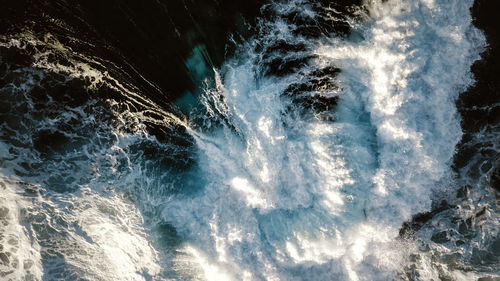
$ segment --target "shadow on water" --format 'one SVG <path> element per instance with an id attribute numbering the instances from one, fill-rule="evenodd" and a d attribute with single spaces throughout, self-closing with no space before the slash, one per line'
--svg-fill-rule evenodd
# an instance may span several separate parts
<path id="1" fill-rule="evenodd" d="M 494 4 L 490 1 L 476 0 L 471 10 L 474 25 L 484 32 L 488 45 L 487 49 L 481 54 L 482 59 L 475 62 L 471 68 L 476 80 L 475 85 L 462 94 L 457 103 L 457 108 L 462 118 L 462 126 L 464 133 L 462 140 L 458 147 L 458 152 L 454 160 L 454 167 L 457 171 L 467 169 L 472 170 L 479 175 L 488 173 L 490 185 L 495 191 L 500 192 L 500 165 L 498 147 L 494 139 L 498 139 L 500 118 L 500 81 L 497 76 L 500 71 L 500 32 L 496 26 L 498 16 Z"/>
<path id="2" fill-rule="evenodd" d="M 251 27 L 264 0 L 239 2 L 235 1 L 201 1 L 167 0 L 125 1 L 112 0 L 108 1 L 74 1 L 70 0 L 44 1 L 23 0 L 19 1 L 2 1 L 0 15 L 0 34 L 13 34 L 29 30 L 37 36 L 42 36 L 49 33 L 57 38 L 61 43 L 86 56 L 99 58 L 117 66 L 133 80 L 133 84 L 141 88 L 148 97 L 161 106 L 166 105 L 190 91 L 195 91 L 199 82 L 194 79 L 188 61 L 199 46 L 203 46 L 210 58 L 210 62 L 218 66 L 234 52 L 235 44 L 229 44 L 232 39 L 239 41 L 251 34 Z"/>

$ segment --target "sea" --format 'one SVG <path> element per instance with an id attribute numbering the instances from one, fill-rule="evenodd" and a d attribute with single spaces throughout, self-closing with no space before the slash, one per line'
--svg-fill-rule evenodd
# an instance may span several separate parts
<path id="1" fill-rule="evenodd" d="M 0 0 L 0 281 L 110 280 L 281 280 L 384 281 L 391 280 L 500 281 L 500 55 L 498 17 L 494 0 L 197 0 Z"/>

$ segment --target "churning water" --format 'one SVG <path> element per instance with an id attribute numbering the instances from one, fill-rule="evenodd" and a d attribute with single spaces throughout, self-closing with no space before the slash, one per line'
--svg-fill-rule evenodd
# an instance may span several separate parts
<path id="1" fill-rule="evenodd" d="M 11 280 L 493 280 L 499 279 L 500 217 L 494 190 L 488 185 L 498 153 L 498 129 L 494 126 L 476 136 L 476 143 L 491 143 L 488 154 L 483 152 L 474 163 L 453 170 L 453 161 L 462 133 L 456 102 L 462 92 L 475 83 L 470 68 L 487 45 L 483 33 L 472 25 L 470 10 L 473 0 L 371 1 L 347 8 L 323 1 L 290 0 L 263 4 L 252 35 L 238 44 L 233 55 L 219 67 L 207 64 L 209 56 L 200 44 L 194 48 L 185 66 L 199 82 L 199 87 L 166 107 L 144 94 L 121 67 L 111 68 L 109 61 L 73 50 L 51 33 L 40 36 L 29 30 L 0 37 L 2 87 L 0 93 L 0 279 Z M 17 61 L 8 61 L 15 52 Z"/>

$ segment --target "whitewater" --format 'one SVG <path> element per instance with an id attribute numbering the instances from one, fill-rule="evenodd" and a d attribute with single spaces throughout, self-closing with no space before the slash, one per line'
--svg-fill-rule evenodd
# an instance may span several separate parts
<path id="1" fill-rule="evenodd" d="M 484 248 L 499 235 L 498 213 L 490 212 L 480 239 L 473 237 L 461 247 L 437 242 L 432 229 L 414 230 L 411 236 L 401 235 L 401 227 L 419 214 L 429 212 L 454 197 L 461 180 L 451 166 L 462 132 L 455 100 L 474 83 L 470 68 L 487 46 L 483 33 L 472 25 L 470 10 L 473 0 L 367 1 L 343 18 L 335 8 L 304 0 L 269 2 L 261 9 L 276 16 L 258 20 L 257 34 L 239 46 L 233 58 L 210 71 L 194 101 L 181 101 L 169 113 L 138 93 L 137 89 L 98 69 L 98 59 L 79 57 L 49 36 L 40 40 L 27 33 L 0 40 L 2 48 L 35 49 L 33 66 L 14 70 L 23 78 L 1 88 L 2 97 L 9 106 L 10 121 L 2 123 L 3 138 L 0 143 L 0 277 L 9 280 L 441 280 L 470 280 L 499 276 L 498 268 L 471 270 L 461 255 L 436 258 L 458 247 L 464 256 L 474 244 Z M 89 90 L 103 83 L 145 109 L 107 99 L 62 106 L 49 98 L 50 113 L 44 113 L 30 93 L 49 78 L 64 84 L 82 78 Z M 28 133 L 34 128 L 73 142 L 61 145 L 59 154 L 43 155 L 30 148 L 38 142 Z M 321 36 L 307 37 L 286 21 L 291 17 L 318 24 Z M 331 34 L 321 22 L 342 21 L 350 27 L 349 34 Z M 153 123 L 172 136 L 166 141 L 147 130 L 145 123 Z M 435 219 L 435 229 L 454 228 L 449 221 Z M 53 53 L 66 58 L 70 65 L 49 61 Z"/>

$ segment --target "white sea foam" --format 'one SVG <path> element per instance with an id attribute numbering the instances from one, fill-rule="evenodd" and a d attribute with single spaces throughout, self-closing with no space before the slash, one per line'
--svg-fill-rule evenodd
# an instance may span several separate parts
<path id="1" fill-rule="evenodd" d="M 37 112 L 28 93 L 44 79 L 44 72 L 27 68 L 16 70 L 22 85 L 7 85 L 1 92 L 3 100 L 10 101 L 11 111 L 3 112 L 2 137 L 0 145 L 0 276 L 9 280 L 54 280 L 79 278 L 87 280 L 150 280 L 159 274 L 160 270 L 158 253 L 152 246 L 145 233 L 143 216 L 135 205 L 121 193 L 114 193 L 114 189 L 125 190 L 118 187 L 119 181 L 113 182 L 113 177 L 126 177 L 128 159 L 120 145 L 128 146 L 128 135 L 110 129 L 106 123 L 99 124 L 96 131 L 91 129 L 96 117 L 89 108 L 98 109 L 92 101 L 83 106 L 62 111 L 54 118 L 32 118 Z M 47 128 L 57 130 L 57 123 L 72 120 L 81 119 L 86 129 L 68 133 L 71 137 L 86 138 L 87 143 L 78 149 L 69 149 L 67 153 L 56 155 L 54 159 L 35 153 L 32 148 L 36 132 Z M 10 118 L 16 121 L 16 114 L 24 117 L 14 125 L 19 131 L 12 133 Z M 141 125 L 136 123 L 132 140 L 140 135 Z M 101 137 L 114 140 L 110 146 L 103 145 Z M 35 170 L 41 162 L 45 173 L 40 176 Z M 60 185 L 66 188 L 55 192 Z M 6 139 L 14 140 L 11 144 Z"/>
<path id="2" fill-rule="evenodd" d="M 80 186 L 78 192 L 57 194 L 50 191 L 51 186 L 39 185 L 33 179 L 25 183 L 12 174 L 12 165 L 6 165 L 7 169 L 1 169 L 0 188 L 0 205 L 1 217 L 0 240 L 2 260 L 0 272 L 8 280 L 52 280 L 74 276 L 88 280 L 149 280 L 160 273 L 158 254 L 147 239 L 143 226 L 144 222 L 141 213 L 129 200 L 112 192 L 112 186 L 104 187 L 107 192 L 103 192 L 102 182 L 97 181 L 97 186 Z M 94 174 L 109 173 L 101 167 L 94 165 Z M 106 157 L 112 162 L 114 155 L 105 152 Z M 78 168 L 92 173 L 83 165 Z M 10 158 L 7 151 L 2 157 Z M 66 163 L 60 163 L 59 168 Z"/>
<path id="3" fill-rule="evenodd" d="M 80 150 L 67 152 L 60 163 L 48 163 L 47 171 L 64 171 L 85 182 L 76 186 L 77 191 L 62 193 L 50 192 L 50 186 L 39 186 L 46 193 L 24 200 L 18 194 L 23 189 L 8 185 L 0 195 L 0 206 L 9 209 L 6 226 L 0 234 L 15 237 L 24 246 L 8 250 L 19 260 L 33 261 L 27 270 L 15 267 L 12 277 L 21 279 L 32 273 L 34 279 L 76 276 L 92 280 L 154 280 L 175 273 L 174 279 L 239 280 L 390 280 L 404 271 L 411 254 L 419 251 L 415 243 L 398 239 L 399 227 L 417 213 L 429 210 L 433 194 L 445 191 L 452 182 L 450 162 L 461 134 L 454 101 L 472 81 L 469 69 L 484 45 L 483 35 L 471 25 L 469 11 L 472 1 L 427 0 L 423 1 L 371 1 L 361 22 L 351 21 L 353 32 L 349 38 L 330 36 L 309 41 L 292 33 L 291 27 L 282 21 L 262 22 L 267 33 L 241 47 L 238 57 L 216 70 L 215 87 L 208 87 L 200 99 L 210 118 L 217 120 L 209 130 L 195 129 L 171 114 L 154 107 L 168 121 L 185 127 L 196 141 L 197 163 L 187 178 L 174 182 L 177 176 L 167 171 L 160 184 L 150 165 L 134 162 L 129 148 L 145 140 L 159 144 L 145 132 L 143 121 L 153 121 L 142 113 L 127 112 L 113 116 L 116 125 L 136 128 L 130 132 L 103 124 Z M 73 53 L 49 35 L 41 40 L 26 34 L 20 38 L 1 43 L 3 47 L 24 48 L 25 44 L 47 46 L 50 51 L 36 55 L 32 66 L 44 71 L 66 74 L 71 79 L 89 79 L 91 89 L 103 83 L 139 104 L 150 106 L 151 102 L 109 75 L 85 63 L 86 58 L 99 65 L 90 58 L 73 57 Z M 341 96 L 331 118 L 300 115 L 302 105 L 283 95 L 284 90 L 314 71 L 332 65 L 342 69 L 335 79 L 340 89 L 321 89 L 324 96 Z M 254 44 L 272 45 L 278 40 L 307 45 L 305 55 L 315 55 L 315 59 L 295 73 L 282 77 L 263 77 Z M 160 208 L 162 218 L 150 217 L 155 223 L 162 219 L 173 226 L 183 241 L 168 249 L 171 253 L 157 253 L 145 233 L 143 213 L 157 215 Z M 441 267 L 437 268 L 430 255 L 424 254 L 415 265 L 421 280 L 439 279 Z M 74 108 L 36 128 L 51 128 L 59 121 L 73 118 L 94 124 L 96 116 L 87 116 L 84 108 Z M 301 10 L 309 17 L 315 16 L 306 0 L 271 4 L 278 14 Z M 164 190 L 180 184 L 180 189 L 188 185 L 201 185 L 193 192 L 170 193 Z M 62 52 L 70 66 L 49 61 L 50 52 Z M 456 269 L 449 274 L 459 280 L 481 276 Z M 37 82 L 33 74 L 17 91 L 24 94 Z M 0 147 L 0 163 L 9 155 L 8 148 Z M 19 223 L 21 209 L 29 218 L 26 226 Z M 21 160 L 11 159 L 9 165 L 19 168 Z M 173 268 L 161 268 L 171 264 L 160 259 L 172 258 Z M 25 180 L 35 182 L 43 179 L 27 176 Z M 428 241 L 432 233 L 423 233 L 422 237 Z M 131 203 L 122 193 L 132 195 Z M 40 252 L 47 254 L 42 263 Z M 492 226 L 492 236 L 499 231 Z"/>
<path id="4" fill-rule="evenodd" d="M 128 200 L 116 194 L 102 195 L 100 187 L 91 188 L 82 186 L 78 192 L 73 194 L 52 194 L 40 186 L 25 183 L 34 194 L 27 194 L 26 187 L 18 184 L 12 179 L 2 177 L 0 203 L 2 214 L 1 243 L 2 249 L 1 253 L 8 258 L 8 264 L 2 259 L 1 275 L 14 280 L 34 280 L 68 278 L 73 275 L 87 280 L 147 280 L 159 274 L 160 270 L 157 252 L 146 238 L 143 226 L 143 219 L 138 209 Z M 42 191 L 45 196 L 36 195 Z M 44 258 L 42 266 L 41 254 Z M 1 171 L 3 176 L 5 171 Z"/>
<path id="5" fill-rule="evenodd" d="M 66 201 L 70 210 L 62 214 L 56 214 L 62 210 L 56 210 L 54 215 L 47 210 L 36 210 L 42 214 L 52 217 L 63 216 L 64 220 L 73 226 L 74 230 L 58 238 L 58 242 L 46 243 L 44 251 L 49 252 L 56 252 L 65 256 L 64 265 L 60 266 L 54 259 L 54 267 L 51 268 L 51 258 L 47 259 L 46 277 L 58 278 L 58 271 L 64 270 L 75 273 L 81 278 L 92 280 L 146 280 L 158 274 L 160 270 L 157 254 L 146 239 L 142 226 L 143 222 L 141 214 L 131 203 L 116 196 L 107 197 L 92 192 L 88 189 L 83 189 L 78 193 L 82 195 L 71 198 L 60 198 Z"/>
<path id="6" fill-rule="evenodd" d="M 29 203 L 26 199 L 21 196 L 22 188 L 17 185 L 15 180 L 3 176 L 2 169 L 0 169 L 0 266 L 0 277 L 6 280 L 41 280 L 43 272 L 38 242 L 32 236 L 30 229 L 24 227 L 25 221 L 22 212 Z M 0 150 L 3 156 L 7 157 L 8 153 L 2 150 L 2 143 L 0 143 Z M 0 156 L 0 163 L 2 158 Z"/>
<path id="7" fill-rule="evenodd" d="M 309 67 L 313 69 L 333 65 L 340 67 L 341 72 L 336 79 L 342 91 L 335 122 L 295 118 L 286 109 L 287 103 L 281 95 L 289 84 L 302 78 L 300 72 L 281 78 L 260 78 L 255 73 L 255 54 L 250 51 L 224 67 L 215 89 L 207 89 L 205 100 L 209 112 L 225 115 L 231 125 L 211 134 L 191 131 L 197 143 L 202 174 L 208 183 L 201 192 L 192 197 L 179 197 L 169 202 L 162 215 L 189 241 L 186 246 L 204 271 L 207 279 L 217 279 L 220 274 L 231 279 L 249 279 L 285 280 L 387 280 L 396 276 L 402 269 L 415 246 L 397 239 L 401 224 L 417 213 L 430 210 L 432 192 L 444 191 L 451 182 L 450 162 L 462 133 L 454 102 L 458 94 L 473 82 L 469 69 L 484 45 L 484 36 L 472 26 L 469 11 L 472 1 L 412 1 L 373 1 L 367 6 L 369 14 L 362 22 L 353 27 L 358 39 L 325 38 L 308 43 L 317 58 Z M 272 44 L 277 37 L 305 42 L 301 37 L 294 39 L 289 30 L 278 21 L 268 36 L 261 40 Z M 277 12 L 298 8 L 301 1 L 277 5 Z M 428 274 L 435 275 L 435 269 L 429 269 Z"/>

